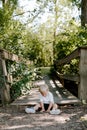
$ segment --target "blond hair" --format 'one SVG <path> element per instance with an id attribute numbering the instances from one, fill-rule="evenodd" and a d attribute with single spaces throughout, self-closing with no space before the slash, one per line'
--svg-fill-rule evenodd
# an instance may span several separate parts
<path id="1" fill-rule="evenodd" d="M 44 85 L 39 86 L 39 91 L 42 92 L 50 90 L 49 89 L 47 85 L 46 84 Z"/>

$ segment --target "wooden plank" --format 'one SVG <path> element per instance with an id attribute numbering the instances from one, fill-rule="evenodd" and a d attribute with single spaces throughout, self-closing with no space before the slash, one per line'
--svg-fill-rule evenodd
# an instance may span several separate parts
<path id="1" fill-rule="evenodd" d="M 9 103 L 10 101 L 10 87 L 8 83 L 6 81 L 7 71 L 5 61 L 6 60 L 0 59 L 0 73 L 2 80 L 0 82 L 0 86 L 1 96 L 2 104 L 5 104 L 6 102 Z"/>
<path id="2" fill-rule="evenodd" d="M 81 100 L 85 100 L 87 103 L 87 50 L 83 48 L 82 50 L 81 48 L 81 55 L 79 67 L 80 69 L 79 68 L 80 78 L 80 83 L 78 93 L 79 97 Z"/>
<path id="3" fill-rule="evenodd" d="M 6 51 L 3 51 L 2 56 L 3 58 L 8 60 L 15 61 L 17 62 L 22 61 L 22 60 L 23 59 L 18 56 L 14 54 L 10 53 Z"/>
<path id="4" fill-rule="evenodd" d="M 56 67 L 57 65 L 61 65 L 65 64 L 70 63 L 70 61 L 73 59 L 75 59 L 81 56 L 79 55 L 82 53 L 80 53 L 82 49 L 87 50 L 87 46 L 84 46 L 80 47 L 76 49 L 71 53 L 62 59 L 55 61 L 54 65 L 55 63 Z"/>
<path id="5" fill-rule="evenodd" d="M 10 104 L 13 105 L 23 105 L 21 106 L 26 105 L 35 105 L 39 100 L 39 96 L 38 98 L 39 93 L 38 88 L 32 88 L 29 95 L 25 95 L 18 98 L 12 103 Z"/>
<path id="6" fill-rule="evenodd" d="M 0 49 L 1 55 L 2 58 L 8 60 L 6 59 L 14 61 L 19 61 L 19 57 L 18 56 L 7 51 L 3 49 Z"/>
<path id="7" fill-rule="evenodd" d="M 13 79 L 12 75 L 8 74 L 7 77 L 7 83 L 13 83 Z"/>
<path id="8" fill-rule="evenodd" d="M 17 62 L 25 61 L 23 62 L 27 65 L 32 64 L 32 62 L 28 60 L 23 58 L 24 57 L 19 57 L 18 55 L 11 53 L 3 49 L 0 49 L 0 56 L 2 59 L 9 60 Z"/>
<path id="9" fill-rule="evenodd" d="M 61 65 L 65 64 L 70 63 L 71 60 L 76 58 L 80 56 L 80 49 L 78 47 L 77 49 L 72 52 L 72 53 L 68 55 L 64 58 L 60 60 L 56 61 L 55 62 L 56 67 L 57 65 Z"/>
<path id="10" fill-rule="evenodd" d="M 80 103 L 80 100 L 72 94 L 66 89 L 64 88 L 60 82 L 59 80 L 58 82 L 57 78 L 55 81 L 50 81 L 52 82 L 50 87 L 50 91 L 53 93 L 55 102 L 58 104 L 62 105 L 65 104 L 73 104 Z M 52 87 L 53 86 L 55 87 Z"/>
<path id="11" fill-rule="evenodd" d="M 65 89 L 63 87 L 61 83 L 57 80 L 55 81 L 56 83 L 53 82 L 53 80 L 46 77 L 45 80 L 41 80 L 35 83 L 36 87 L 38 84 L 39 86 L 44 83 L 48 85 L 50 90 L 53 94 L 54 95 L 54 99 L 55 103 L 62 105 L 65 104 L 71 104 L 80 103 L 80 100 L 74 96 L 69 92 Z M 35 105 L 39 100 L 39 96 L 38 98 L 39 92 L 37 86 L 36 88 L 32 88 L 29 95 L 23 96 L 14 101 L 11 105 L 15 105 L 19 106 L 17 105 L 23 105 L 21 106 L 26 105 Z"/>
<path id="12" fill-rule="evenodd" d="M 80 82 L 80 78 L 79 75 L 74 75 L 62 74 L 58 73 L 60 72 L 55 71 L 57 76 L 62 79 L 64 79 L 72 81 Z"/>

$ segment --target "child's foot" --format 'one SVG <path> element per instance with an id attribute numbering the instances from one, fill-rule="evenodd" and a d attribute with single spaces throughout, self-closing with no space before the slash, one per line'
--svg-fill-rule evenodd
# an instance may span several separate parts
<path id="1" fill-rule="evenodd" d="M 35 113 L 35 112 L 34 108 L 25 108 L 25 112 L 28 113 Z"/>
<path id="2" fill-rule="evenodd" d="M 60 109 L 55 109 L 57 110 L 52 110 L 51 109 L 50 114 L 55 114 L 53 115 L 60 114 L 61 113 Z"/>
<path id="3" fill-rule="evenodd" d="M 44 110 L 39 111 L 42 113 L 46 111 Z"/>

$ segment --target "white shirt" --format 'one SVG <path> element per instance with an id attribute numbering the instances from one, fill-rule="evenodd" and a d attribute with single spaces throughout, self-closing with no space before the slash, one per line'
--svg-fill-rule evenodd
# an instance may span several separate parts
<path id="1" fill-rule="evenodd" d="M 48 92 L 47 96 L 44 96 L 40 94 L 39 99 L 40 97 L 40 102 L 43 102 L 44 104 L 48 104 L 51 103 L 49 102 L 54 103 L 54 101 L 53 94 L 50 92 Z"/>

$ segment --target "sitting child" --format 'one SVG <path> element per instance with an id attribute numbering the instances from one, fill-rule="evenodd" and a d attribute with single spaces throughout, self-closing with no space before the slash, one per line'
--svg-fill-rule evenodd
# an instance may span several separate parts
<path id="1" fill-rule="evenodd" d="M 60 110 L 56 108 L 58 108 L 58 105 L 54 103 L 54 99 L 53 95 L 49 90 L 48 86 L 46 85 L 41 85 L 39 88 L 40 95 L 39 96 L 40 102 L 33 107 L 31 108 L 25 108 L 25 112 L 28 113 L 34 113 L 38 110 L 40 109 L 40 112 L 47 112 L 51 114 L 60 114 Z"/>

